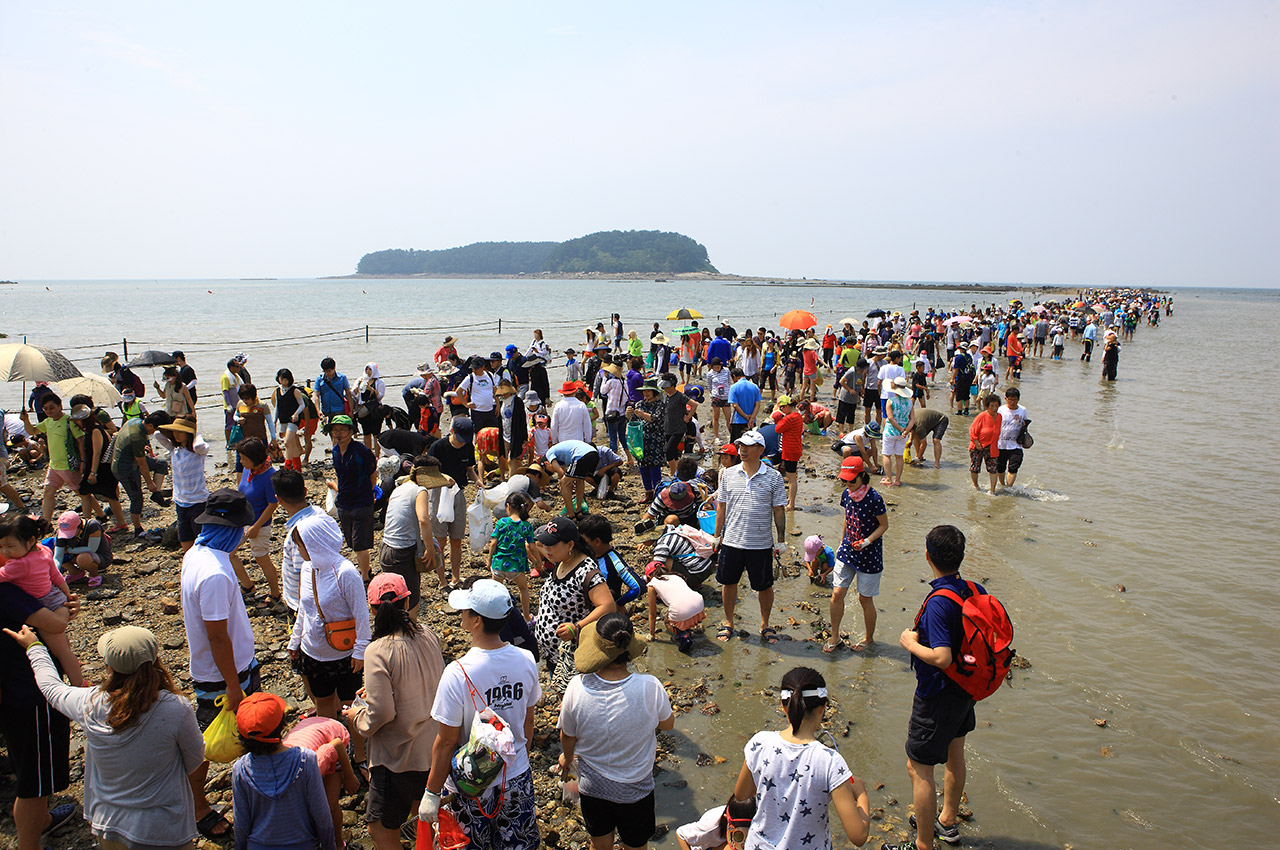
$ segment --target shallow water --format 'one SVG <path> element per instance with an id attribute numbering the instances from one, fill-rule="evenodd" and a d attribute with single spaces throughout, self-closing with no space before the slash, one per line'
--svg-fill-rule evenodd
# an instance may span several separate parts
<path id="1" fill-rule="evenodd" d="M 1275 291 L 1175 290 L 1175 315 L 1124 346 L 1117 383 L 1101 382 L 1099 359 L 1086 366 L 1070 343 L 1064 361 L 1029 361 L 1021 385 L 1036 437 L 1012 496 L 974 493 L 966 475 L 967 418 L 952 417 L 941 471 L 908 469 L 903 488 L 883 493 L 895 505 L 886 542 L 877 647 L 864 655 L 825 656 L 806 638 L 816 614 L 796 607 L 809 602 L 826 619 L 826 597 L 800 578 L 780 581 L 775 623 L 798 639 L 764 650 L 757 640 L 702 644 L 692 660 L 659 642 L 647 664 L 661 678 L 685 683 L 709 675 L 720 715 L 687 714 L 678 721 L 680 765 L 659 777 L 660 823 L 680 824 L 728 797 L 748 735 L 775 722 L 770 701 L 759 694 L 797 662 L 823 670 L 840 705 L 837 740 L 853 771 L 868 780 L 874 806 L 896 797 L 886 814 L 904 821 L 910 796 L 902 747 L 914 681 L 897 641 L 924 596 L 923 534 L 938 522 L 955 523 L 970 537 L 965 572 L 1002 597 L 1014 619 L 1017 651 L 1033 664 L 979 708 L 979 727 L 969 739 L 970 843 L 1010 847 L 1270 846 L 1279 827 L 1280 629 L 1274 615 L 1280 494 L 1274 393 L 1280 366 L 1274 329 L 1280 319 L 1280 296 Z M 815 300 L 823 323 L 869 310 L 969 306 L 1011 296 L 907 291 L 742 287 L 719 283 L 590 283 L 559 281 L 363 281 L 46 282 L 0 287 L 0 331 L 67 350 L 87 372 L 105 349 L 185 348 L 208 396 L 227 357 L 243 349 L 259 382 L 286 365 L 301 379 L 328 353 L 353 380 L 366 360 L 377 360 L 387 375 L 404 376 L 454 330 L 465 354 L 526 342 L 537 322 L 554 348 L 581 347 L 581 330 L 615 310 L 645 339 L 651 321 L 682 305 L 730 315 L 739 330 Z M 837 490 L 826 476 L 835 458 L 818 439 L 810 457 L 824 477 L 802 480 L 803 525 L 838 540 Z M 755 599 L 744 592 L 739 626 L 756 632 Z M 845 614 L 844 629 L 856 634 L 862 624 L 856 602 Z M 234 343 L 339 331 L 346 333 L 286 342 Z M 0 386 L 0 406 L 17 403 L 18 386 Z M 721 765 L 694 766 L 700 751 L 727 758 Z"/>

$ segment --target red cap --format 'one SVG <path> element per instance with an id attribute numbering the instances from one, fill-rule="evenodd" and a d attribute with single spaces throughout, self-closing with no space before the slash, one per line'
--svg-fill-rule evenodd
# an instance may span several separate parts
<path id="1" fill-rule="evenodd" d="M 242 737 L 267 743 L 279 743 L 281 739 L 277 733 L 283 722 L 288 706 L 281 697 L 270 693 L 258 692 L 247 697 L 241 702 L 236 712 L 236 727 Z"/>
<path id="2" fill-rule="evenodd" d="M 725 444 L 720 450 L 719 453 L 723 455 L 729 455 L 735 457 L 739 455 L 737 445 L 733 443 Z"/>
<path id="3" fill-rule="evenodd" d="M 390 572 L 382 572 L 373 578 L 368 586 L 367 597 L 370 605 L 375 606 L 386 601 L 397 602 L 407 598 L 411 595 L 403 576 Z"/>
<path id="4" fill-rule="evenodd" d="M 843 459 L 839 475 L 840 480 L 851 481 L 864 472 L 864 464 L 863 459 L 859 456 L 851 456 Z"/>

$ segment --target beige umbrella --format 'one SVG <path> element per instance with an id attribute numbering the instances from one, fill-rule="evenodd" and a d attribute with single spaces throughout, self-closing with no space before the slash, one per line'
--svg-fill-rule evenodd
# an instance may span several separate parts
<path id="1" fill-rule="evenodd" d="M 102 407 L 111 407 L 121 401 L 121 395 L 114 385 L 105 377 L 94 374 L 90 374 L 79 377 L 65 379 L 55 383 L 59 396 L 65 400 L 77 395 L 83 394 L 91 397 L 95 405 Z"/>
<path id="2" fill-rule="evenodd" d="M 0 345 L 0 379 L 7 382 L 24 381 L 38 382 L 43 381 L 54 382 L 69 378 L 81 377 L 82 373 L 74 364 L 58 351 L 43 346 L 17 343 Z"/>

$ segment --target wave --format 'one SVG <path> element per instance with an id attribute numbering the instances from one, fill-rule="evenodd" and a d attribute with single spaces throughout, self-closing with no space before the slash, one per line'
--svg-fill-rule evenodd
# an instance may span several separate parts
<path id="1" fill-rule="evenodd" d="M 1039 482 L 1032 479 L 1031 483 L 1016 483 L 1012 488 L 1001 488 L 997 491 L 997 495 L 1009 495 L 1027 498 L 1041 502 L 1063 502 L 1070 501 L 1070 495 L 1039 486 Z"/>

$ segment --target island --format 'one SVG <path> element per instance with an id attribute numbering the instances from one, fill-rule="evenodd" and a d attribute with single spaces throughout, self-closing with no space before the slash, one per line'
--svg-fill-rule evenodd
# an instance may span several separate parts
<path id="1" fill-rule="evenodd" d="M 479 242 L 459 247 L 437 250 L 389 249 L 367 253 L 357 264 L 357 274 L 372 276 L 500 275 L 505 276 L 552 274 L 719 274 L 709 260 L 706 247 L 683 234 L 659 231 L 614 230 L 597 232 L 562 242 Z"/>

